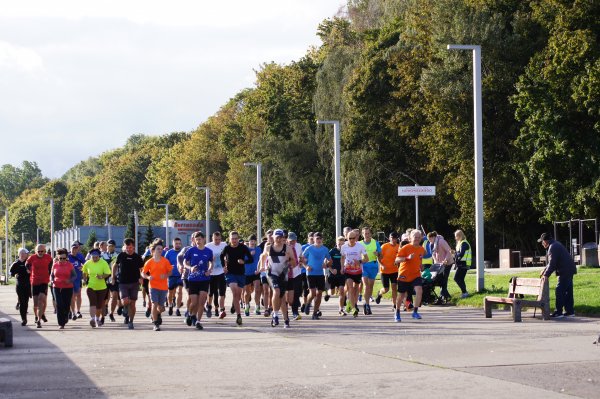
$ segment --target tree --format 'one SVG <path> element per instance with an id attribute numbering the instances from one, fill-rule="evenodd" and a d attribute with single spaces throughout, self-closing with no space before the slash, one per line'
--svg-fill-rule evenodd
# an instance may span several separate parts
<path id="1" fill-rule="evenodd" d="M 146 250 L 147 247 L 153 242 L 155 238 L 155 234 L 151 225 L 148 225 L 144 236 L 144 240 L 142 246 L 138 249 L 140 254 L 143 254 Z"/>
<path id="2" fill-rule="evenodd" d="M 94 244 L 97 240 L 96 230 L 92 229 L 89 234 L 85 246 L 87 250 L 88 251 L 90 251 L 94 246 Z"/>

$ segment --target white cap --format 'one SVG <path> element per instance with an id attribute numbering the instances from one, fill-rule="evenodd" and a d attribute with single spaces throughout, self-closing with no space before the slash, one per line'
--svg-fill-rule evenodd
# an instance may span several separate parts
<path id="1" fill-rule="evenodd" d="M 21 254 L 23 252 L 27 254 L 30 252 L 25 248 L 22 248 L 22 247 L 18 249 L 18 254 Z"/>

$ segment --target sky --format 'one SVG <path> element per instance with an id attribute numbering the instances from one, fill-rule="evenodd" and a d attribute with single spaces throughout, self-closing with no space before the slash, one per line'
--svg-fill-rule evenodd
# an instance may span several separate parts
<path id="1" fill-rule="evenodd" d="M 108 150 L 122 146 L 132 134 L 154 135 L 193 130 L 242 89 L 254 86 L 256 69 L 266 62 L 288 63 L 302 57 L 310 47 L 320 45 L 316 32 L 319 22 L 337 15 L 345 0 L 304 0 L 204 1 L 106 0 L 95 2 L 53 0 L 19 1 L 0 0 L 0 143 L 0 163 L 18 166 L 25 160 L 36 162 L 46 177 L 57 178 L 79 162 Z"/>

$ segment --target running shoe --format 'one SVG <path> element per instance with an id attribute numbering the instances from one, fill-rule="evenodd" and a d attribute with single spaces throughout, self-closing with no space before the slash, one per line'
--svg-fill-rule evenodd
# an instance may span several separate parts
<path id="1" fill-rule="evenodd" d="M 90 318 L 90 326 L 94 328 L 96 327 L 96 321 L 93 317 L 91 320 Z M 37 327 L 40 328 L 41 328 L 41 326 Z"/>
<path id="2" fill-rule="evenodd" d="M 71 318 L 71 320 L 75 321 L 79 318 L 78 317 L 74 312 Z"/>
<path id="3" fill-rule="evenodd" d="M 412 318 L 415 319 L 422 319 L 421 315 L 416 311 L 415 310 L 412 314 Z"/>
<path id="4" fill-rule="evenodd" d="M 330 295 L 328 294 L 327 293 L 324 297 L 325 302 L 326 302 L 330 299 Z"/>
<path id="5" fill-rule="evenodd" d="M 294 316 L 294 320 L 296 320 L 297 321 L 302 319 L 302 315 L 300 314 L 295 314 Z"/>
<path id="6" fill-rule="evenodd" d="M 372 315 L 372 313 L 371 309 L 370 304 L 367 304 L 367 309 L 368 315 Z"/>
<path id="7" fill-rule="evenodd" d="M 318 312 L 317 310 L 317 314 L 320 318 L 322 316 L 322 312 L 319 310 Z"/>
<path id="8" fill-rule="evenodd" d="M 185 317 L 189 317 L 190 315 L 188 310 L 186 310 L 184 315 Z"/>
<path id="9" fill-rule="evenodd" d="M 352 307 L 350 303 L 348 302 L 346 305 L 346 311 L 347 313 L 351 313 L 352 311 Z"/>
<path id="10" fill-rule="evenodd" d="M 400 311 L 396 311 L 395 314 L 394 322 L 395 321 L 397 323 L 401 322 L 401 318 Z"/>
<path id="11" fill-rule="evenodd" d="M 256 307 L 255 310 L 255 315 L 261 315 L 261 312 L 260 307 Z"/>
<path id="12" fill-rule="evenodd" d="M 235 313 L 235 308 L 233 304 L 232 305 L 230 309 L 230 313 L 233 314 Z"/>
<path id="13" fill-rule="evenodd" d="M 41 321 L 39 321 L 35 324 L 37 324 L 37 328 L 42 328 Z"/>
<path id="14" fill-rule="evenodd" d="M 109 315 L 109 318 L 111 322 L 115 322 L 116 321 L 113 314 L 111 312 Z"/>
<path id="15" fill-rule="evenodd" d="M 79 312 L 77 312 L 77 318 L 80 319 L 82 318 L 82 314 Z"/>
<path id="16" fill-rule="evenodd" d="M 244 309 L 244 313 L 246 317 L 250 316 L 250 306 L 248 305 L 246 305 Z"/>
<path id="17" fill-rule="evenodd" d="M 289 319 L 285 319 L 287 320 L 284 320 L 284 328 L 290 328 L 290 323 Z"/>
<path id="18" fill-rule="evenodd" d="M 97 327 L 99 327 L 103 325 L 104 325 L 105 318 L 103 315 L 98 322 L 97 325 Z"/>
<path id="19" fill-rule="evenodd" d="M 119 306 L 117 309 L 117 313 L 120 317 L 123 313 L 124 308 L 123 306 Z"/>
<path id="20" fill-rule="evenodd" d="M 226 313 L 224 309 L 221 309 L 221 311 L 219 315 L 219 319 L 222 319 L 226 317 Z"/>
<path id="21" fill-rule="evenodd" d="M 564 317 L 564 314 L 562 312 L 556 311 L 550 315 L 550 317 L 555 319 L 559 319 Z"/>
<path id="22" fill-rule="evenodd" d="M 468 298 L 469 296 L 469 294 L 467 293 L 463 293 L 461 296 L 462 299 Z"/>
<path id="23" fill-rule="evenodd" d="M 344 309 L 340 309 L 338 313 L 341 316 L 347 316 L 347 314 L 345 310 Z"/>
<path id="24" fill-rule="evenodd" d="M 271 309 L 267 308 L 263 314 L 264 317 L 269 317 L 271 314 Z"/>
<path id="25" fill-rule="evenodd" d="M 45 322 L 43 323 L 46 323 L 48 321 L 45 315 L 46 314 L 42 314 L 41 316 L 41 320 Z"/>
<path id="26" fill-rule="evenodd" d="M 173 308 L 171 305 L 168 310 L 168 315 L 171 316 L 173 315 Z"/>
<path id="27" fill-rule="evenodd" d="M 376 304 L 380 304 L 382 297 L 381 293 L 380 295 L 379 293 L 375 299 Z"/>
<path id="28" fill-rule="evenodd" d="M 208 306 L 205 308 L 206 316 L 207 318 L 211 318 L 212 316 L 212 306 Z"/>
<path id="29" fill-rule="evenodd" d="M 145 314 L 146 317 L 149 318 L 151 313 L 151 309 L 147 308 Z"/>
<path id="30" fill-rule="evenodd" d="M 272 318 L 271 322 L 271 326 L 274 327 L 278 325 L 279 325 L 279 319 L 277 315 L 274 315 Z"/>
<path id="31" fill-rule="evenodd" d="M 192 320 L 191 316 L 188 316 L 185 318 L 185 322 L 187 326 L 191 326 L 192 324 Z"/>
<path id="32" fill-rule="evenodd" d="M 53 312 L 53 314 L 57 314 L 57 309 L 54 309 Z"/>
<path id="33" fill-rule="evenodd" d="M 304 312 L 305 310 L 305 304 L 302 304 L 301 307 L 301 312 Z"/>
<path id="34" fill-rule="evenodd" d="M 134 325 L 133 322 L 129 322 L 128 325 L 128 329 L 132 330 L 134 329 Z"/>
<path id="35" fill-rule="evenodd" d="M 125 316 L 124 319 L 124 324 L 129 324 L 130 322 L 129 316 Z"/>
<path id="36" fill-rule="evenodd" d="M 59 329 L 63 330 L 61 329 L 64 329 L 64 325 L 61 325 L 60 324 Z"/>
<path id="37" fill-rule="evenodd" d="M 357 308 L 354 308 L 352 314 L 353 312 L 353 317 L 356 318 L 358 317 L 359 311 Z"/>
<path id="38" fill-rule="evenodd" d="M 369 314 L 367 308 L 367 304 L 363 304 L 363 313 L 364 315 L 368 315 Z"/>
<path id="39" fill-rule="evenodd" d="M 241 314 L 238 314 L 236 320 L 237 325 L 240 326 L 242 325 L 242 318 Z"/>
<path id="40" fill-rule="evenodd" d="M 311 307 L 310 303 L 305 306 L 305 311 L 303 312 L 307 315 L 311 314 L 310 313 L 310 309 Z"/>
<path id="41" fill-rule="evenodd" d="M 359 294 L 358 297 L 358 302 L 361 302 L 362 300 L 362 294 Z"/>
<path id="42" fill-rule="evenodd" d="M 195 325 L 197 322 L 198 321 L 196 316 L 192 316 L 191 319 L 191 324 L 190 322 L 189 326 L 195 326 Z"/>
<path id="43" fill-rule="evenodd" d="M 318 313 L 313 313 L 312 317 L 310 318 L 313 320 L 319 320 L 319 316 Z"/>
<path id="44" fill-rule="evenodd" d="M 159 325 L 162 325 L 162 317 L 160 313 L 159 313 L 157 317 L 157 321 Z"/>
<path id="45" fill-rule="evenodd" d="M 197 323 L 196 321 L 195 328 L 198 330 L 203 330 L 203 328 L 202 324 L 198 321 Z"/>
<path id="46" fill-rule="evenodd" d="M 181 314 L 180 309 L 176 309 L 176 313 L 175 311 L 176 316 L 181 316 Z"/>
<path id="47" fill-rule="evenodd" d="M 26 326 L 27 324 L 27 319 L 23 319 L 21 324 L 22 326 Z"/>
<path id="48" fill-rule="evenodd" d="M 153 330 L 156 331 L 160 331 L 160 326 L 157 324 L 155 324 Z"/>

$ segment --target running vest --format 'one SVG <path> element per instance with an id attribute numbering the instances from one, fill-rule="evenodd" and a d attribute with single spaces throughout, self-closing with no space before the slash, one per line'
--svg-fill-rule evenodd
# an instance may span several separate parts
<path id="1" fill-rule="evenodd" d="M 368 245 L 364 240 L 360 241 L 360 242 L 365 248 L 367 253 L 368 261 L 369 262 L 373 262 L 377 260 L 377 258 L 374 253 L 375 253 L 377 249 L 377 245 L 375 240 L 371 239 L 371 240 Z"/>
<path id="2" fill-rule="evenodd" d="M 269 268 L 269 273 L 274 275 L 281 276 L 287 276 L 288 268 L 288 260 L 286 254 L 286 244 L 284 244 L 281 251 L 275 251 L 274 247 L 270 245 L 268 259 L 267 257 Z"/>
<path id="3" fill-rule="evenodd" d="M 471 259 L 471 247 L 468 241 L 464 240 L 460 240 L 462 241 L 457 242 L 456 249 L 456 253 L 460 252 L 462 245 L 463 241 L 464 242 L 468 245 L 468 249 L 465 252 L 462 258 L 458 259 L 457 257 L 457 261 L 465 262 L 467 267 L 470 267 L 472 263 Z"/>
<path id="4" fill-rule="evenodd" d="M 425 254 L 423 255 L 422 262 L 423 265 L 431 265 L 433 264 L 432 251 L 430 240 L 426 239 L 425 240 L 422 245 L 425 250 Z"/>

